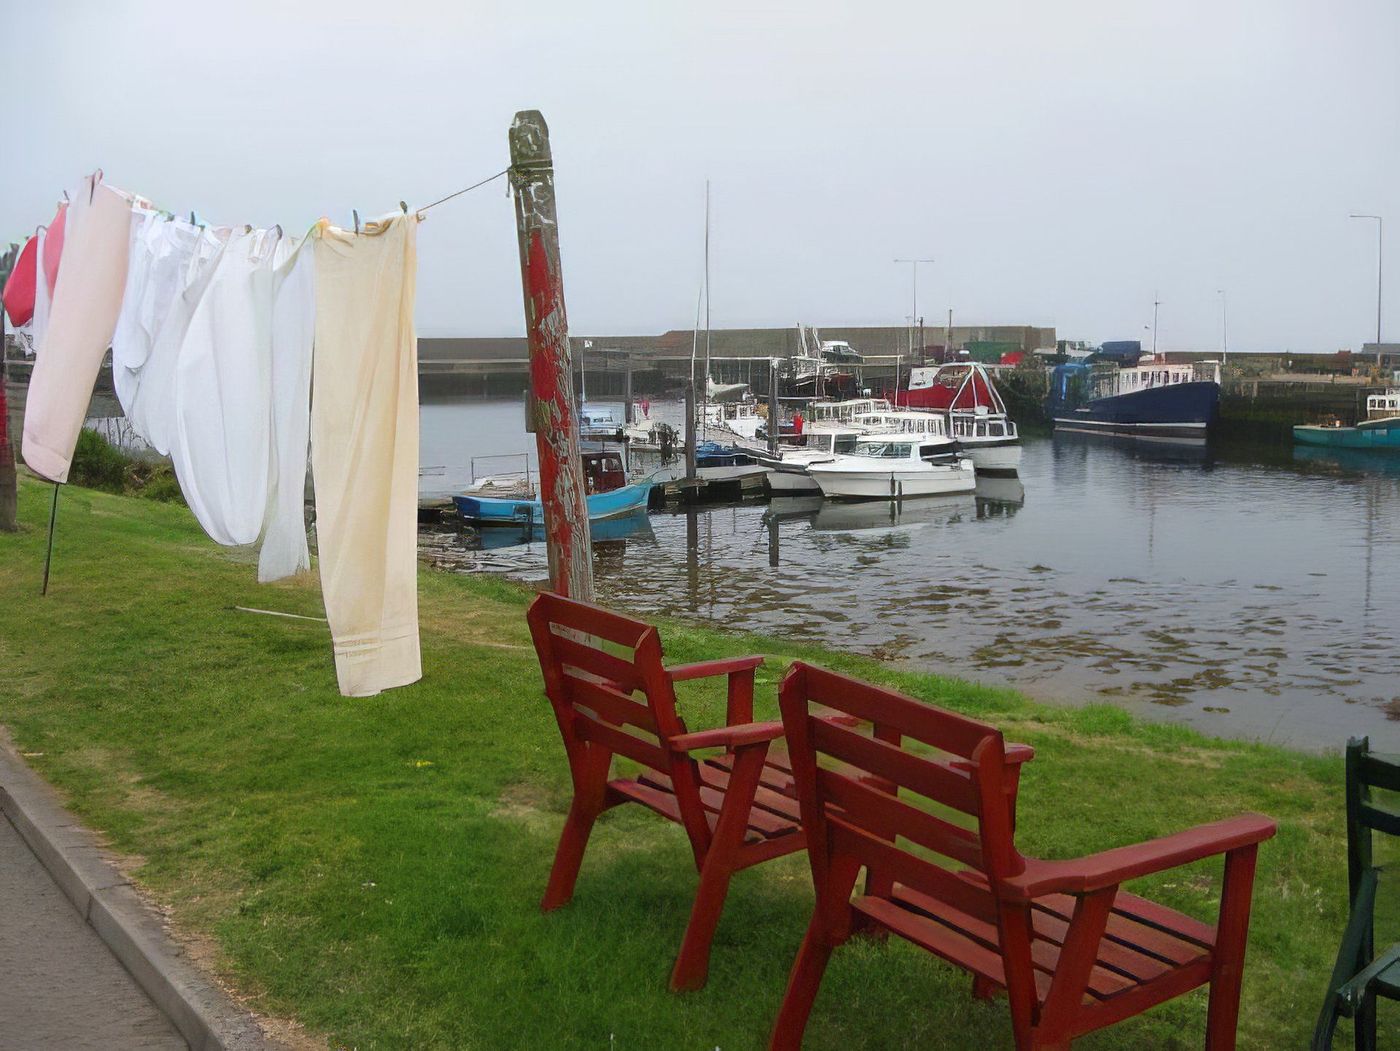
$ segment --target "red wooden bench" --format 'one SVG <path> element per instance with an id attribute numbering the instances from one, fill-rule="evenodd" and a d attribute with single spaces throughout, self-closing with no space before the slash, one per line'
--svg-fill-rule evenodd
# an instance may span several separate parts
<path id="1" fill-rule="evenodd" d="M 1206 1046 L 1214 1051 L 1233 1049 L 1257 844 L 1275 833 L 1273 820 L 1247 815 L 1071 861 L 1041 861 L 1018 854 L 1013 842 L 1016 783 L 1021 755 L 1011 756 L 995 728 L 899 694 L 800 663 L 793 664 L 780 689 L 782 713 L 815 884 L 816 908 L 793 968 L 769 1048 L 798 1049 L 830 952 L 856 929 L 889 930 L 973 974 L 973 994 L 983 997 L 1007 990 L 1017 1049 L 1068 1048 L 1075 1037 L 1129 1017 L 1205 983 L 1210 983 Z M 1125 881 L 1221 853 L 1226 856 L 1219 922 L 1214 927 L 1119 889 Z M 874 723 L 874 735 L 861 734 L 816 710 L 815 703 Z M 947 866 L 896 843 L 896 837 L 954 863 Z M 866 893 L 852 898 L 856 877 L 867 869 Z M 919 755 L 905 747 L 905 738 L 938 752 Z"/>
<path id="2" fill-rule="evenodd" d="M 545 592 L 532 603 L 527 618 L 569 762 L 574 794 L 541 907 L 548 912 L 570 901 L 590 832 L 602 811 L 629 802 L 640 803 L 685 829 L 701 879 L 670 982 L 675 990 L 700 988 L 707 979 L 710 946 L 732 875 L 739 870 L 804 848 L 790 776 L 783 759 L 769 756 L 769 743 L 783 736 L 780 722 L 752 723 L 754 674 L 763 657 L 750 656 L 665 668 L 660 637 L 653 626 L 593 606 Z M 720 675 L 728 677 L 726 727 L 691 732 L 677 713 L 674 683 Z M 643 767 L 639 775 L 611 777 L 614 756 L 624 757 Z M 705 759 L 696 753 L 725 749 Z"/>

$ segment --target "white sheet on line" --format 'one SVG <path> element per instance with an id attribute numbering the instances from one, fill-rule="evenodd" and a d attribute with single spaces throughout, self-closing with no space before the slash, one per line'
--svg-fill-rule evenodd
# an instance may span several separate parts
<path id="1" fill-rule="evenodd" d="M 260 582 L 270 582 L 310 567 L 305 522 L 305 489 L 309 455 L 310 391 L 315 321 L 315 296 L 314 247 L 309 238 L 284 237 L 278 242 L 273 267 L 272 341 L 271 350 L 271 466 L 258 577 Z"/>
<path id="2" fill-rule="evenodd" d="M 214 272 L 230 233 L 229 229 L 208 230 L 178 219 L 147 222 L 132 244 L 129 267 L 136 290 L 125 298 L 113 346 L 114 384 L 118 398 L 135 433 L 163 455 L 170 455 L 176 427 L 175 394 L 176 367 L 189 323 Z"/>
<path id="3" fill-rule="evenodd" d="M 245 545 L 257 541 L 266 511 L 271 455 L 271 311 L 275 232 L 259 231 L 232 233 L 195 308 L 175 364 L 175 431 L 169 452 L 187 503 L 207 533 L 221 545 Z"/>

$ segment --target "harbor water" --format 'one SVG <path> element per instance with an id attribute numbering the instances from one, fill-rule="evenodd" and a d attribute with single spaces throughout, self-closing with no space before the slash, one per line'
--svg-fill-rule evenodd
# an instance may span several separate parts
<path id="1" fill-rule="evenodd" d="M 1338 749 L 1350 734 L 1370 734 L 1375 747 L 1400 750 L 1400 459 L 1285 448 L 1262 451 L 1123 446 L 1110 439 L 1059 436 L 1026 441 L 1020 479 L 979 479 L 977 494 L 889 504 L 833 504 L 814 499 L 660 512 L 611 526 L 595 546 L 598 599 L 639 615 L 662 614 L 848 649 L 987 684 L 1010 685 L 1042 700 L 1068 703 L 1109 702 L 1149 716 L 1181 721 L 1211 733 L 1317 749 Z M 530 449 L 520 402 L 453 401 L 424 404 L 422 450 L 425 489 L 461 487 L 471 472 L 471 458 Z M 542 540 L 508 528 L 474 558 L 473 567 L 538 580 L 546 575 Z"/>

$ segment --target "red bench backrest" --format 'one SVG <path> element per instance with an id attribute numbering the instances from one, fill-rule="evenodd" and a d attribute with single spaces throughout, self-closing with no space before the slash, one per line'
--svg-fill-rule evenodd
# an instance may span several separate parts
<path id="1" fill-rule="evenodd" d="M 684 824 L 692 836 L 703 836 L 707 826 L 699 793 L 699 778 L 689 757 L 668 752 L 664 740 L 688 731 L 677 712 L 674 688 L 666 673 L 659 635 L 655 627 L 584 602 L 542 592 L 529 607 L 527 618 L 545 682 L 545 690 L 556 716 L 572 769 L 579 770 L 591 743 L 671 777 Z"/>
<path id="2" fill-rule="evenodd" d="M 1006 767 L 1003 737 L 994 727 L 884 688 L 796 661 L 782 682 L 780 702 L 820 906 L 838 908 L 846 903 L 821 902 L 830 866 L 837 858 L 849 859 L 913 889 L 946 901 L 990 923 L 996 923 L 996 903 L 991 891 L 955 873 L 971 868 L 992 877 L 1015 874 L 1025 867 L 1012 842 L 1015 782 Z M 816 710 L 813 704 L 873 723 L 873 734 L 862 733 Z M 918 742 L 932 750 L 926 755 L 908 750 L 905 741 Z M 923 848 L 919 854 L 897 843 L 897 837 Z"/>

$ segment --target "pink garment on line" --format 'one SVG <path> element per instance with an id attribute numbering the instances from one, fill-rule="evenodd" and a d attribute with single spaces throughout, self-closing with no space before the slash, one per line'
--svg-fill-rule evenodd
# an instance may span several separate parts
<path id="1" fill-rule="evenodd" d="M 51 297 L 55 288 L 65 236 L 66 218 L 69 203 L 63 202 L 58 205 L 53 219 L 47 229 L 41 264 L 44 268 L 47 287 Z"/>
<path id="2" fill-rule="evenodd" d="M 66 482 L 76 442 L 83 423 L 101 362 L 110 344 L 120 310 L 126 278 L 129 250 L 131 204 L 123 195 L 91 175 L 68 208 L 66 240 L 54 292 L 43 353 L 37 357 L 28 392 L 24 422 L 22 450 L 26 464 L 39 475 L 59 483 Z"/>

